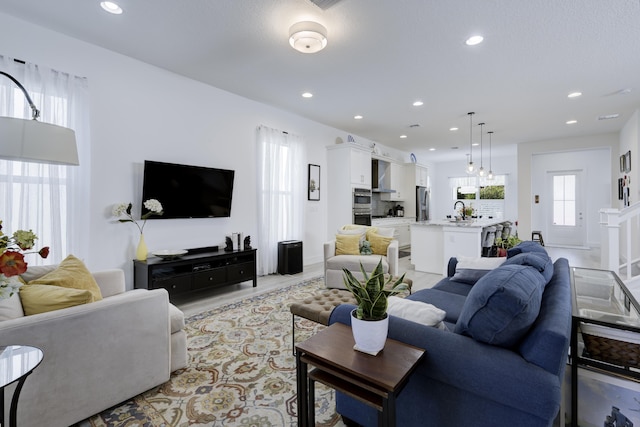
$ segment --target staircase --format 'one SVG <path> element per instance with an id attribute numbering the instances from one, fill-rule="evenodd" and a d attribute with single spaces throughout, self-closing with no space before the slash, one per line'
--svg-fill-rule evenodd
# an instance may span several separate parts
<path id="1" fill-rule="evenodd" d="M 599 210 L 602 235 L 601 248 L 601 265 L 603 269 L 615 271 L 627 283 L 632 282 L 636 283 L 640 278 L 640 202 L 620 210 L 608 208 Z"/>

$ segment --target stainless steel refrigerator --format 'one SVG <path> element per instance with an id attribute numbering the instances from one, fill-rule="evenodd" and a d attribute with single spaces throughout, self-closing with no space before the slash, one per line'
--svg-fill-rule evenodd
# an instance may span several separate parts
<path id="1" fill-rule="evenodd" d="M 416 221 L 425 221 L 429 219 L 429 201 L 430 197 L 429 190 L 427 187 L 416 186 Z"/>

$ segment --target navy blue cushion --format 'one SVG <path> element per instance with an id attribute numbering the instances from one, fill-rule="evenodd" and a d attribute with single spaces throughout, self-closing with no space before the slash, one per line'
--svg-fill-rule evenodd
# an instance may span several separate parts
<path id="1" fill-rule="evenodd" d="M 504 263 L 504 265 L 520 265 L 531 266 L 541 273 L 545 279 L 545 283 L 548 283 L 551 279 L 553 275 L 553 263 L 550 257 L 546 253 L 534 252 L 524 252 L 507 259 Z"/>
<path id="2" fill-rule="evenodd" d="M 507 258 L 512 257 L 520 253 L 537 252 L 547 254 L 546 250 L 538 242 L 530 241 L 522 241 L 521 243 L 514 247 L 507 250 Z"/>
<path id="3" fill-rule="evenodd" d="M 518 265 L 503 265 L 485 275 L 473 286 L 468 295 L 456 324 L 454 332 L 472 337 L 477 341 L 508 348 L 515 346 L 526 333 L 536 319 L 539 313 L 543 289 L 546 282 L 543 276 L 533 267 Z"/>

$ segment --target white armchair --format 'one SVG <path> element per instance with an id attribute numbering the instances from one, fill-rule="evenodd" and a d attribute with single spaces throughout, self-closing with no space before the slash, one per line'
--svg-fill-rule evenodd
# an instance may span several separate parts
<path id="1" fill-rule="evenodd" d="M 381 258 L 384 272 L 393 276 L 398 276 L 399 244 L 397 240 L 393 239 L 387 248 L 387 252 L 386 256 L 380 255 L 336 255 L 336 241 L 332 240 L 324 244 L 324 258 L 325 284 L 327 288 L 331 288 L 346 289 L 343 279 L 343 268 L 347 269 L 353 273 L 356 278 L 363 279 L 360 269 L 361 263 L 367 273 L 373 271 Z"/>
<path id="2" fill-rule="evenodd" d="M 125 291 L 125 279 L 123 270 L 114 269 L 92 273 L 102 293 L 102 300 L 82 305 L 0 321 L 0 344 L 32 345 L 43 350 L 44 358 L 41 364 L 25 382 L 18 407 L 18 425 L 41 426 L 61 427 L 73 424 L 167 381 L 172 371 L 187 366 L 186 336 L 183 313 L 169 302 L 168 294 L 165 289 Z M 9 407 L 14 385 L 10 385 L 5 392 L 5 408 Z M 29 267 L 29 273 L 43 267 Z"/>

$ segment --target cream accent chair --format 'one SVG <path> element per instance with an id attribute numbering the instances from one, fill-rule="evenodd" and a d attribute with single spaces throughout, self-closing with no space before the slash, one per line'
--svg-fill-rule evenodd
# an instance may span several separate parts
<path id="1" fill-rule="evenodd" d="M 44 354 L 43 361 L 26 380 L 19 399 L 17 417 L 18 425 L 29 426 L 67 427 L 168 381 L 172 371 L 187 366 L 187 352 L 183 313 L 169 302 L 168 293 L 163 289 L 149 290 L 137 289 L 125 292 L 125 279 L 123 270 L 115 269 L 92 273 L 100 288 L 103 300 L 58 310 L 0 321 L 0 345 L 28 345 L 40 348 Z M 15 385 L 5 388 L 4 407 L 8 409 Z M 23 277 L 28 281 L 40 276 L 24 277 L 33 271 L 47 267 L 30 267 Z"/>
<path id="2" fill-rule="evenodd" d="M 398 276 L 399 244 L 397 239 L 393 239 L 388 247 L 386 256 L 378 255 L 336 255 L 336 241 L 332 240 L 324 244 L 324 258 L 325 284 L 327 288 L 346 289 L 343 278 L 343 268 L 349 269 L 356 277 L 362 280 L 363 276 L 360 270 L 360 262 L 367 273 L 372 272 L 382 258 L 384 273 L 393 276 Z"/>

